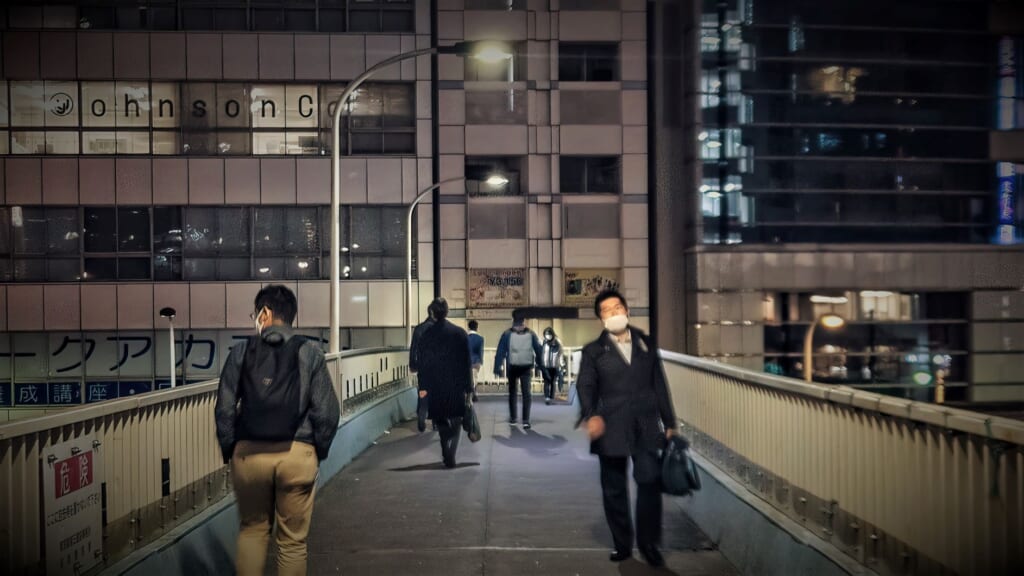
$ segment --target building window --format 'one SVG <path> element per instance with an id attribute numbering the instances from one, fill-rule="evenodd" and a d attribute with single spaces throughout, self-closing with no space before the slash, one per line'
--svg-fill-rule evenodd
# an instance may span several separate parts
<path id="1" fill-rule="evenodd" d="M 619 80 L 619 45 L 615 43 L 569 43 L 561 42 L 559 46 L 559 82 L 606 82 Z"/>
<path id="2" fill-rule="evenodd" d="M 516 196 L 522 194 L 521 183 L 521 177 L 524 172 L 524 157 L 481 157 L 467 156 L 465 162 L 466 192 L 471 196 Z"/>
<path id="3" fill-rule="evenodd" d="M 501 11 L 524 10 L 527 8 L 527 0 L 465 0 L 465 10 L 494 10 Z"/>
<path id="4" fill-rule="evenodd" d="M 342 277 L 354 279 L 397 279 L 406 277 L 406 208 L 401 206 L 342 206 L 341 221 L 341 238 L 342 252 L 341 257 Z M 326 264 L 329 257 L 329 241 L 326 246 L 323 278 L 327 277 L 328 270 Z M 324 212 L 324 227 L 330 226 L 327 220 L 329 212 Z M 416 246 L 415 227 L 411 245 Z M 414 275 L 416 271 L 415 253 L 414 249 Z"/>
<path id="5" fill-rule="evenodd" d="M 0 259 L 6 245 L 7 259 L 0 267 L 0 277 L 6 281 L 23 282 L 56 281 L 80 281 L 80 216 L 78 208 L 51 208 L 11 206 L 0 211 L 0 233 L 4 232 L 8 235 L 6 241 L 0 241 Z"/>
<path id="6" fill-rule="evenodd" d="M 150 212 L 148 208 L 131 207 L 115 208 L 88 207 L 83 209 L 84 251 L 84 266 L 82 278 L 89 281 L 104 280 L 149 280 L 151 276 L 150 266 L 151 258 Z"/>
<path id="7" fill-rule="evenodd" d="M 469 239 L 526 239 L 526 210 L 524 205 L 520 202 L 511 203 L 507 201 L 482 201 L 470 203 L 467 207 L 469 229 L 468 234 Z"/>
<path id="8" fill-rule="evenodd" d="M 320 277 L 319 264 L 319 256 L 321 252 L 318 209 L 314 207 L 293 207 L 283 208 L 257 207 L 253 222 L 254 253 L 255 257 L 254 266 L 257 278 L 278 279 L 316 279 Z"/>
<path id="9" fill-rule="evenodd" d="M 507 90 L 466 90 L 465 95 L 465 116 L 467 125 L 522 125 L 527 124 L 527 94 L 525 90 L 505 89 Z"/>
<path id="10" fill-rule="evenodd" d="M 594 157 L 568 156 L 562 155 L 559 160 L 560 176 L 560 192 L 565 193 L 602 194 L 617 194 L 621 192 L 621 158 L 617 156 L 598 156 Z"/>
<path id="11" fill-rule="evenodd" d="M 409 0 L 350 0 L 348 7 L 348 32 L 410 32 L 415 30 L 415 4 Z"/>
<path id="12" fill-rule="evenodd" d="M 618 203 L 612 204 L 563 204 L 563 211 L 564 218 L 563 225 L 564 237 L 570 239 L 613 239 L 621 237 L 620 228 L 620 207 Z"/>
<path id="13" fill-rule="evenodd" d="M 561 0 L 559 4 L 559 10 L 564 11 L 615 11 L 620 10 L 621 6 L 620 0 Z"/>
<path id="14" fill-rule="evenodd" d="M 170 155 L 319 155 L 329 153 L 333 103 L 344 88 L 337 85 L 289 84 L 125 82 L 14 82 L 0 82 L 0 154 L 78 154 L 121 155 L 141 154 Z M 343 154 L 383 154 L 402 155 L 415 153 L 415 105 L 413 85 L 409 83 L 368 84 L 360 88 L 349 102 L 342 139 Z"/>

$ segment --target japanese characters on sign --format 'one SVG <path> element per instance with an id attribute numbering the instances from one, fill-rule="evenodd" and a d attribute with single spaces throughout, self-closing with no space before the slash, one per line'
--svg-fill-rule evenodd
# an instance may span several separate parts
<path id="1" fill-rule="evenodd" d="M 513 308 L 527 305 L 529 300 L 528 295 L 526 278 L 527 270 L 519 268 L 509 269 L 470 269 L 468 275 L 468 308 Z"/>
<path id="2" fill-rule="evenodd" d="M 99 463 L 98 444 L 94 446 L 93 439 L 87 437 L 52 446 L 43 451 L 41 462 L 43 482 L 45 550 L 46 554 L 46 574 L 51 575 L 73 575 L 83 573 L 102 561 L 102 506 L 101 495 L 102 471 L 97 468 Z"/>

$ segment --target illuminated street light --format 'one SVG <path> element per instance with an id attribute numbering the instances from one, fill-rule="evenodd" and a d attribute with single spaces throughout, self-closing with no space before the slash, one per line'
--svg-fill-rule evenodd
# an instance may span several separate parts
<path id="1" fill-rule="evenodd" d="M 496 174 L 489 177 L 485 180 L 485 183 L 490 186 L 495 188 L 503 186 L 509 183 L 509 180 L 505 177 L 499 174 Z"/>
<path id="2" fill-rule="evenodd" d="M 333 114 L 332 137 L 331 238 L 330 269 L 330 318 L 329 353 L 336 353 L 340 351 L 340 282 L 341 274 L 340 255 L 341 251 L 340 233 L 341 168 L 340 164 L 341 118 L 349 100 L 358 88 L 368 79 L 381 70 L 404 60 L 432 54 L 452 54 L 464 57 L 469 56 L 486 62 L 491 61 L 497 62 L 511 59 L 513 54 L 510 48 L 500 43 L 483 41 L 467 41 L 448 46 L 436 46 L 404 52 L 386 59 L 372 66 L 349 83 L 335 102 Z"/>
<path id="3" fill-rule="evenodd" d="M 828 313 L 817 317 L 810 327 L 805 337 L 803 361 L 804 379 L 807 382 L 813 382 L 812 375 L 813 375 L 812 364 L 813 339 L 816 327 L 820 324 L 827 329 L 839 329 L 845 325 L 845 321 L 842 317 L 832 313 Z"/>

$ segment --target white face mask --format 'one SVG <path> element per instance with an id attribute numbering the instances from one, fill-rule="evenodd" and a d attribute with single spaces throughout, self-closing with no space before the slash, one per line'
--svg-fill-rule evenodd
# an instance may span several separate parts
<path id="1" fill-rule="evenodd" d="M 254 321 L 256 330 L 258 335 L 262 333 L 263 327 L 262 323 L 260 322 L 260 318 L 262 314 L 263 310 L 262 309 L 258 312 Z"/>
<path id="2" fill-rule="evenodd" d="M 546 338 L 544 339 L 549 341 L 553 339 L 553 337 L 551 334 L 546 334 L 544 337 Z"/>
<path id="3" fill-rule="evenodd" d="M 618 315 L 612 316 L 604 320 L 604 326 L 611 334 L 619 334 L 623 332 L 627 329 L 629 321 L 628 316 L 620 314 Z"/>

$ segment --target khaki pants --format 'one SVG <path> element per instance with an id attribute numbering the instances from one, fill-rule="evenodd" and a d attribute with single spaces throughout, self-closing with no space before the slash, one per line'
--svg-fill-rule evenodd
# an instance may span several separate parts
<path id="1" fill-rule="evenodd" d="M 306 539 L 309 531 L 318 469 L 318 461 L 313 446 L 300 442 L 268 443 L 264 442 L 240 441 L 236 446 L 231 463 L 232 480 L 237 498 L 241 523 L 237 548 L 236 569 L 239 576 L 263 576 L 271 528 L 276 522 L 277 566 L 279 575 L 305 575 L 307 570 L 307 548 Z"/>

